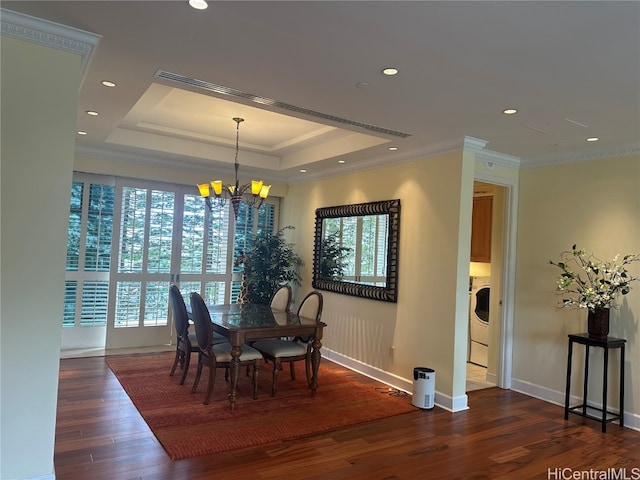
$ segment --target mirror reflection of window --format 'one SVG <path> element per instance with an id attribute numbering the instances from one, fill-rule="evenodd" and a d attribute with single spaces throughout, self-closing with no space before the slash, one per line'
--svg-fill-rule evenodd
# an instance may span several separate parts
<path id="1" fill-rule="evenodd" d="M 323 242 L 321 278 L 385 287 L 386 283 L 388 239 L 388 215 L 371 215 L 367 216 L 359 216 L 332 218 L 323 219 Z"/>
<path id="2" fill-rule="evenodd" d="M 314 233 L 313 272 L 312 286 L 317 289 L 370 299 L 397 303 L 397 295 L 400 212 L 401 208 L 399 199 L 355 204 L 316 208 Z"/>
<path id="3" fill-rule="evenodd" d="M 359 282 L 376 286 L 386 286 L 386 269 L 388 230 L 388 215 L 371 216 L 361 217 L 362 222 L 362 234 L 360 244 L 362 248 L 359 277 Z"/>

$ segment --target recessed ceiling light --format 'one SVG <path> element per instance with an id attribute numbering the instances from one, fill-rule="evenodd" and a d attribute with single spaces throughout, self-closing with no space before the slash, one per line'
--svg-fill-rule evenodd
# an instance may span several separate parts
<path id="1" fill-rule="evenodd" d="M 87 113 L 87 114 L 91 116 L 97 116 L 100 114 L 96 111 L 89 110 L 85 112 Z"/>
<path id="2" fill-rule="evenodd" d="M 394 146 L 387 148 L 391 151 L 397 151 L 398 149 L 398 147 Z"/>
<path id="3" fill-rule="evenodd" d="M 365 82 L 359 82 L 354 85 L 358 88 L 367 88 L 369 85 L 369 83 Z"/>
<path id="4" fill-rule="evenodd" d="M 77 131 L 77 134 L 80 135 L 87 135 L 87 132 L 83 131 Z"/>
<path id="5" fill-rule="evenodd" d="M 387 67 L 383 69 L 382 72 L 384 75 L 391 76 L 395 75 L 399 72 L 398 69 L 397 69 L 393 67 Z"/>
<path id="6" fill-rule="evenodd" d="M 595 142 L 599 140 L 599 137 L 589 137 L 585 139 L 587 140 L 585 141 L 590 142 Z"/>
<path id="7" fill-rule="evenodd" d="M 104 80 L 100 83 L 104 86 L 109 87 L 115 87 L 116 85 L 116 83 L 106 80 Z"/>
<path id="8" fill-rule="evenodd" d="M 195 9 L 202 10 L 206 9 L 208 7 L 208 3 L 204 0 L 189 0 L 189 5 Z"/>
<path id="9" fill-rule="evenodd" d="M 299 172 L 301 173 L 305 173 L 308 171 L 305 169 L 300 169 Z"/>
<path id="10" fill-rule="evenodd" d="M 338 160 L 337 163 L 341 164 L 345 164 L 347 162 L 344 160 Z"/>
<path id="11" fill-rule="evenodd" d="M 517 110 L 513 108 L 507 108 L 502 111 L 502 113 L 508 115 L 512 115 L 517 113 Z"/>

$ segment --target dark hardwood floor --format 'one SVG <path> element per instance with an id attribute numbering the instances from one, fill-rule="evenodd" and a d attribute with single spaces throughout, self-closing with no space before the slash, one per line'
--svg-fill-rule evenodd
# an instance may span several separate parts
<path id="1" fill-rule="evenodd" d="M 470 410 L 453 414 L 437 407 L 429 411 L 419 411 L 302 439 L 173 462 L 167 456 L 101 357 L 61 360 L 59 396 L 55 452 L 55 472 L 57 480 L 173 480 L 320 479 L 379 480 L 414 479 L 523 479 L 603 478 L 598 476 L 571 477 L 577 471 L 615 469 L 614 475 L 607 478 L 640 478 L 640 433 L 614 424 L 603 434 L 598 423 L 575 416 L 564 422 L 562 408 L 515 392 L 494 388 L 469 392 Z M 375 382 L 354 372 L 353 377 L 367 383 Z"/>

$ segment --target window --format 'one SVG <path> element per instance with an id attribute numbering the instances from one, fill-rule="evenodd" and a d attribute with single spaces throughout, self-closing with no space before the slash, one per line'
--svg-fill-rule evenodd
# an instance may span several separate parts
<path id="1" fill-rule="evenodd" d="M 276 226 L 277 206 L 276 199 L 268 199 L 258 211 L 242 203 L 235 223 L 231 205 L 209 212 L 200 196 L 195 193 L 183 193 L 191 187 L 152 185 L 148 183 L 127 181 L 116 187 L 114 178 L 76 174 L 71 188 L 63 320 L 63 327 L 86 326 L 106 326 L 109 303 L 113 302 L 114 328 L 167 325 L 168 286 L 171 281 L 179 281 L 182 292 L 200 291 L 208 304 L 236 302 L 241 282 L 232 274 L 241 272 L 241 267 L 232 267 L 234 259 L 242 252 L 250 250 L 253 235 L 263 229 L 275 230 Z M 118 231 L 114 232 L 114 215 L 118 215 Z M 117 254 L 112 261 L 112 240 Z M 116 209 L 116 198 L 121 199 Z"/>
<path id="2" fill-rule="evenodd" d="M 113 228 L 114 198 L 115 189 L 113 185 L 88 181 L 73 181 L 71 189 L 66 265 L 65 298 L 63 316 L 63 327 L 84 326 L 105 326 L 107 317 L 108 293 L 109 280 L 108 275 L 111 256 L 111 241 Z"/>

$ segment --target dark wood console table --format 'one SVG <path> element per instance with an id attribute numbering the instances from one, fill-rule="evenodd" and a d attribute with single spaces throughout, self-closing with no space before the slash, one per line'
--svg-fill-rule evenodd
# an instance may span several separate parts
<path id="1" fill-rule="evenodd" d="M 589 337 L 587 333 L 569 334 L 568 355 L 566 381 L 564 419 L 568 421 L 569 413 L 573 413 L 585 417 L 600 421 L 602 425 L 602 432 L 606 432 L 606 424 L 619 419 L 619 425 L 623 427 L 624 403 L 624 357 L 626 340 L 621 338 L 609 337 L 605 340 L 600 340 Z M 587 391 L 589 367 L 589 347 L 598 347 L 604 349 L 603 381 L 602 385 L 603 391 L 602 408 L 595 407 L 587 404 Z M 582 404 L 573 407 L 569 406 L 570 399 L 571 371 L 573 347 L 574 343 L 585 345 L 586 349 L 585 356 Z M 608 365 L 609 349 L 620 349 L 619 386 L 619 413 L 612 412 L 607 410 L 608 377 Z"/>

